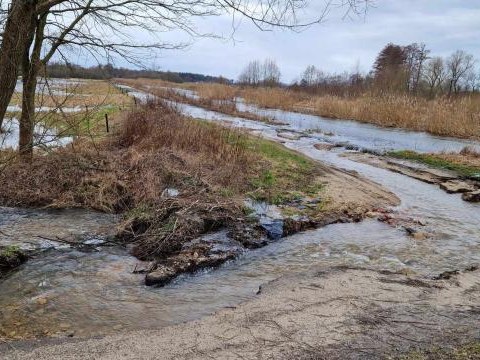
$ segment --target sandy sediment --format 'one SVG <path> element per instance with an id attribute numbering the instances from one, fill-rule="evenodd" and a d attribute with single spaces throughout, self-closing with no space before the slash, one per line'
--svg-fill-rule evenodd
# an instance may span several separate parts
<path id="1" fill-rule="evenodd" d="M 472 269 L 458 274 L 445 274 L 436 280 L 410 277 L 405 275 L 355 268 L 322 269 L 306 274 L 282 278 L 266 285 L 259 292 L 258 298 L 232 309 L 226 309 L 204 319 L 155 331 L 145 331 L 71 342 L 51 343 L 47 342 L 12 344 L 10 348 L 3 346 L 4 359 L 196 359 L 281 359 L 302 358 L 355 359 L 360 358 L 371 359 L 382 358 L 419 348 L 429 348 L 438 344 L 443 346 L 452 345 L 479 338 L 480 307 L 480 271 Z"/>

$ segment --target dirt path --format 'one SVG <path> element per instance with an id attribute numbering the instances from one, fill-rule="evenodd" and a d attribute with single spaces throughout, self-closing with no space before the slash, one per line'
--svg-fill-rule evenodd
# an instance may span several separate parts
<path id="1" fill-rule="evenodd" d="M 234 309 L 223 310 L 202 320 L 160 330 L 121 334 L 104 338 L 54 344 L 48 342 L 17 344 L 19 350 L 10 350 L 4 345 L 4 359 L 173 359 L 277 359 L 306 358 L 350 359 L 363 358 L 368 359 L 383 358 L 416 348 L 429 348 L 437 344 L 448 345 L 479 338 L 480 309 L 480 271 L 468 271 L 445 280 L 430 280 L 411 278 L 400 274 L 384 273 L 363 269 L 336 268 L 319 270 L 309 274 L 279 279 L 263 287 L 257 299 L 243 304 Z"/>

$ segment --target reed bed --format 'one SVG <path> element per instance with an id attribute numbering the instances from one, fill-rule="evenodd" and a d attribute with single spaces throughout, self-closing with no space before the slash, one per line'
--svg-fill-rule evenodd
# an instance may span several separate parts
<path id="1" fill-rule="evenodd" d="M 313 113 L 325 117 L 343 119 L 351 119 L 387 127 L 396 127 L 419 131 L 425 131 L 436 135 L 466 138 L 480 138 L 480 98 L 479 94 L 473 94 L 454 97 L 441 97 L 431 100 L 419 97 L 397 94 L 379 96 L 371 93 L 367 93 L 361 96 L 348 98 L 335 96 L 317 96 L 298 91 L 279 88 L 245 88 L 238 94 L 248 102 L 267 108 L 276 108 L 293 111 Z"/>
<path id="2" fill-rule="evenodd" d="M 242 97 L 247 102 L 266 108 L 273 108 L 291 111 L 310 113 L 335 119 L 350 119 L 386 127 L 395 127 L 428 132 L 435 135 L 480 139 L 480 94 L 463 95 L 452 97 L 440 97 L 432 99 L 401 94 L 387 94 L 381 95 L 372 92 L 368 92 L 356 97 L 343 97 L 327 95 L 317 95 L 287 88 L 249 87 L 239 87 L 222 84 L 182 84 L 180 87 L 196 91 L 200 97 L 201 101 L 212 102 L 216 100 L 230 104 L 235 97 Z M 150 80 L 149 85 L 158 84 L 157 80 Z M 136 85 L 143 84 L 143 80 L 136 80 Z M 224 112 L 234 111 L 226 106 Z M 169 87 L 168 83 L 163 82 L 162 86 Z"/>
<path id="3" fill-rule="evenodd" d="M 307 105 L 315 113 L 324 117 L 351 119 L 388 127 L 396 127 L 419 131 L 425 131 L 436 135 L 466 138 L 480 138 L 480 98 L 473 96 L 467 96 L 459 98 L 440 98 L 432 100 L 408 96 L 393 96 L 375 97 L 368 95 L 357 98 L 347 99 L 329 96 L 312 99 Z"/>

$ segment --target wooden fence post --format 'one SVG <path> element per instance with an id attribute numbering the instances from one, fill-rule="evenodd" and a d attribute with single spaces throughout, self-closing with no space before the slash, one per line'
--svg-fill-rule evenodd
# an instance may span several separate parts
<path id="1" fill-rule="evenodd" d="M 109 124 L 108 115 L 106 112 L 105 116 L 106 130 L 107 133 L 109 133 Z"/>

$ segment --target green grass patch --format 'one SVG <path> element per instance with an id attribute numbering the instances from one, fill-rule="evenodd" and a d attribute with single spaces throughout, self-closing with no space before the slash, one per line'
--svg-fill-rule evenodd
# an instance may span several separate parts
<path id="1" fill-rule="evenodd" d="M 60 114 L 52 113 L 40 117 L 40 122 L 48 128 L 55 128 L 60 133 L 65 136 L 99 135 L 105 135 L 106 133 L 105 114 L 111 120 L 115 114 L 119 113 L 122 109 L 118 106 L 109 105 L 103 107 L 91 109 L 87 112 L 83 112 L 68 114 L 65 117 Z M 110 127 L 113 125 L 110 122 Z"/>
<path id="2" fill-rule="evenodd" d="M 414 351 L 406 355 L 399 358 L 399 359 L 404 360 L 476 360 L 480 359 L 480 342 L 474 342 L 454 349 L 450 349 L 434 348 L 426 351 L 424 350 Z"/>
<path id="3" fill-rule="evenodd" d="M 448 170 L 453 171 L 464 177 L 472 177 L 476 178 L 480 177 L 480 168 L 463 164 L 458 163 L 444 159 L 437 155 L 433 154 L 423 154 L 412 151 L 405 150 L 407 151 L 397 151 L 389 152 L 388 155 L 395 158 L 409 160 L 414 161 L 428 165 L 435 168 Z"/>
<path id="4" fill-rule="evenodd" d="M 0 249 L 0 258 L 2 258 L 9 259 L 14 258 L 23 253 L 19 247 L 14 245 L 10 245 L 12 246 L 8 246 L 2 249 Z"/>
<path id="5" fill-rule="evenodd" d="M 245 146 L 253 153 L 259 155 L 263 160 L 263 165 L 261 169 L 257 169 L 257 175 L 250 181 L 253 189 L 248 195 L 255 200 L 266 201 L 270 203 L 279 205 L 297 199 L 307 196 L 315 196 L 323 189 L 323 185 L 317 179 L 319 174 L 316 165 L 314 161 L 306 157 L 275 142 L 255 137 L 248 137 L 244 142 L 243 146 Z"/>
<path id="6" fill-rule="evenodd" d="M 4 272 L 8 272 L 10 270 L 19 266 L 27 260 L 27 256 L 19 247 L 14 245 L 10 245 L 2 248 L 0 248 L 0 277 L 2 277 Z"/>

